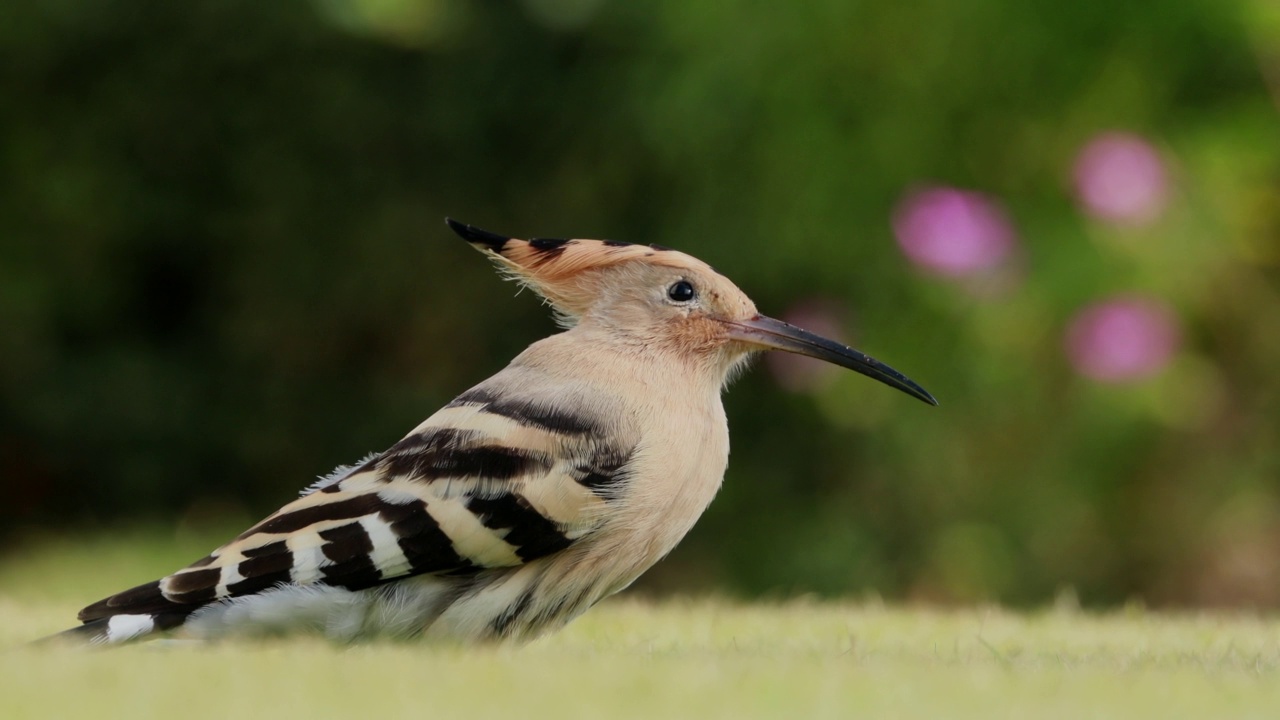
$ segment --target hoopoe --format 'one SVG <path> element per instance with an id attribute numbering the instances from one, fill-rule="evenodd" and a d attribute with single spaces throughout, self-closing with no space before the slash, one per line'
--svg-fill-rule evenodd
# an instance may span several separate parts
<path id="1" fill-rule="evenodd" d="M 751 300 L 730 281 L 697 258 L 665 247 L 596 240 L 508 238 L 449 219 L 448 226 L 495 262 L 501 272 L 537 293 L 551 306 L 565 331 L 534 343 L 500 372 L 459 396 L 385 451 L 336 469 L 273 514 L 205 557 L 167 577 L 115 594 L 80 611 L 82 625 L 57 635 L 100 643 L 118 643 L 180 628 L 183 636 L 206 638 L 311 630 L 341 641 L 374 636 L 442 638 L 455 641 L 524 640 L 562 626 L 597 602 L 629 585 L 682 539 L 715 496 L 726 469 L 730 442 L 720 391 L 755 351 L 779 350 L 812 356 L 866 375 L 933 405 L 932 395 L 895 370 L 851 348 L 759 314 Z"/>

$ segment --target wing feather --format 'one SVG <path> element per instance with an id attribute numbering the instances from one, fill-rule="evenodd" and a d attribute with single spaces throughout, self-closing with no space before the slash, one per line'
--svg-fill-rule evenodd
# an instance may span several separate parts
<path id="1" fill-rule="evenodd" d="M 354 466 L 343 466 L 310 487 L 299 497 L 207 557 L 165 578 L 116 594 L 84 609 L 79 616 L 83 622 L 129 613 L 188 614 L 210 602 L 256 593 L 286 584 L 323 584 L 358 590 L 408 576 L 430 573 L 466 574 L 488 568 L 516 566 L 568 548 L 598 527 L 625 482 L 625 466 L 635 444 L 563 393 L 539 400 L 482 386 L 463 395 L 383 453 L 370 455 Z"/>

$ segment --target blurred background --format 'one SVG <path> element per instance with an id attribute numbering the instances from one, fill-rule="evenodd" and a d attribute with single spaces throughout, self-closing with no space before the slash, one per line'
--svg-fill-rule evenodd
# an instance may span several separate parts
<path id="1" fill-rule="evenodd" d="M 14 559 L 53 537 L 105 537 L 139 527 L 216 542 L 275 508 L 318 475 L 381 448 L 555 326 L 534 298 L 497 279 L 487 263 L 443 226 L 444 215 L 514 236 L 601 237 L 674 246 L 711 262 L 753 296 L 762 311 L 841 338 L 912 376 L 942 400 L 935 410 L 860 376 L 770 356 L 725 396 L 734 445 L 725 489 L 690 537 L 638 585 L 652 593 L 876 595 L 906 602 L 1042 605 L 1067 596 L 1091 608 L 1138 600 L 1155 606 L 1280 607 L 1280 6 L 1272 0 L 910 0 L 815 0 L 803 3 L 565 0 L 217 0 L 12 0 L 0 6 L 0 493 L 0 558 Z"/>

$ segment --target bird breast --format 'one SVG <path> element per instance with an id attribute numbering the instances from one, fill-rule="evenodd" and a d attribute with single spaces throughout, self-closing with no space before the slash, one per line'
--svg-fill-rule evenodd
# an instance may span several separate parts
<path id="1" fill-rule="evenodd" d="M 671 368 L 667 358 L 614 350 L 601 343 L 570 343 L 572 331 L 538 342 L 508 368 L 509 377 L 527 390 L 537 386 L 558 387 L 557 398 L 565 409 L 581 413 L 599 428 L 599 441 L 613 447 L 632 447 L 615 500 L 609 503 L 608 515 L 576 563 L 579 572 L 594 564 L 619 590 L 673 549 L 705 511 L 721 485 L 727 463 L 729 448 L 728 428 L 720 396 L 720 378 Z M 554 378 L 570 368 L 574 391 L 566 393 L 564 383 Z"/>

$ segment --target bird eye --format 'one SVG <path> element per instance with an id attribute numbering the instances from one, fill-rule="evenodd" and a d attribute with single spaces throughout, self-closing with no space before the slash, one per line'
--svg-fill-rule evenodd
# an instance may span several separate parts
<path id="1" fill-rule="evenodd" d="M 671 285 L 668 289 L 668 296 L 672 301 L 679 302 L 687 302 L 691 300 L 695 297 L 695 290 L 692 284 L 687 281 L 681 280 Z"/>

